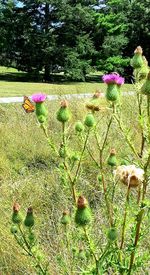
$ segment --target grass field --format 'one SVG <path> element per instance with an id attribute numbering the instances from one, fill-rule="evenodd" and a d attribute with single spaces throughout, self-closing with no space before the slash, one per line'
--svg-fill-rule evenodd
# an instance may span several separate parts
<path id="1" fill-rule="evenodd" d="M 62 83 L 58 84 L 54 83 L 55 84 L 49 83 L 43 83 L 25 82 L 21 82 L 21 80 L 16 82 L 11 80 L 12 81 L 7 81 L 6 77 L 6 81 L 2 80 L 0 82 L 0 97 L 15 96 L 30 95 L 37 92 L 42 92 L 50 95 L 52 94 L 56 94 L 60 95 L 67 94 L 89 93 L 93 93 L 96 89 L 100 89 L 103 92 L 105 92 L 106 86 L 104 83 L 100 83 L 100 76 L 96 78 L 98 82 L 96 82 L 96 80 L 92 78 L 92 81 L 86 82 Z M 20 74 L 14 69 L 8 69 L 4 67 L 0 67 L 0 75 L 7 76 L 7 74 L 15 73 L 15 75 Z M 123 91 L 127 91 L 131 90 L 131 85 L 129 84 L 125 84 L 122 89 Z"/>

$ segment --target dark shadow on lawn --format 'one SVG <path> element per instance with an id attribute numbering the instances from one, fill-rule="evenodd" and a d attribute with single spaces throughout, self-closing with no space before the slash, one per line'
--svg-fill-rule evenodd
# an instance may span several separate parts
<path id="1" fill-rule="evenodd" d="M 4 73 L 0 74 L 0 79 L 1 81 L 16 82 L 32 82 L 45 83 L 62 84 L 66 83 L 69 84 L 81 82 L 84 82 L 84 81 L 76 81 L 72 80 L 61 74 L 51 74 L 49 77 L 48 81 L 46 81 L 44 80 L 44 76 L 41 74 L 38 75 L 26 73 L 26 72 L 14 72 L 10 73 Z M 94 74 L 96 75 L 88 75 L 85 77 L 85 82 L 89 82 L 90 83 L 98 82 L 98 83 L 102 82 L 101 77 L 102 76 L 98 75 Z"/>

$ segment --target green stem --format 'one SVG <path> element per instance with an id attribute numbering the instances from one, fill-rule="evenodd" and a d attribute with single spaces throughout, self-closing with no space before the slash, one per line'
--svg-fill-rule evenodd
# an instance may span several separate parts
<path id="1" fill-rule="evenodd" d="M 134 243 L 134 249 L 131 254 L 129 269 L 128 274 L 131 274 L 132 268 L 134 263 L 135 253 L 136 248 L 139 240 L 140 234 L 140 230 L 143 217 L 144 213 L 144 208 L 142 208 L 139 213 L 138 215 L 136 227 L 136 231 Z M 144 170 L 145 178 L 143 184 L 143 190 L 141 206 L 144 201 L 146 195 L 146 191 L 148 179 L 147 171 L 150 163 L 150 153 L 148 157 L 148 158 L 144 166 Z"/>
<path id="2" fill-rule="evenodd" d="M 107 189 L 104 176 L 103 169 L 103 153 L 108 136 L 111 124 L 113 120 L 113 115 L 112 115 L 109 121 L 106 132 L 102 146 L 100 149 L 100 166 L 102 178 L 102 182 L 104 195 L 107 211 L 109 222 L 110 226 L 113 226 L 112 211 L 111 211 L 109 202 L 107 194 Z"/>
<path id="3" fill-rule="evenodd" d="M 76 181 L 77 181 L 77 179 L 80 169 L 82 158 L 86 148 L 87 143 L 89 136 L 90 130 L 88 130 L 84 143 L 82 151 L 80 156 L 80 160 L 79 160 L 77 168 L 73 181 L 73 185 L 75 185 Z"/>
<path id="4" fill-rule="evenodd" d="M 147 110 L 148 124 L 148 129 L 149 137 L 148 135 L 150 141 L 150 97 L 148 94 L 147 96 Z"/>
<path id="5" fill-rule="evenodd" d="M 140 230 L 143 216 L 144 212 L 144 209 L 141 209 L 138 215 L 138 219 L 136 227 L 136 231 L 134 245 L 134 249 L 131 254 L 129 268 L 128 274 L 131 274 L 132 268 L 134 263 L 135 253 L 136 248 L 139 240 L 140 234 Z"/>
<path id="6" fill-rule="evenodd" d="M 82 228 L 84 229 L 85 236 L 89 246 L 91 253 L 93 256 L 95 261 L 96 267 L 96 274 L 99 275 L 100 275 L 99 270 L 99 266 L 98 268 L 99 261 L 91 245 L 91 242 L 87 231 L 86 227 Z"/>
<path id="7" fill-rule="evenodd" d="M 126 222 L 127 216 L 127 212 L 129 204 L 129 200 L 130 186 L 128 185 L 126 196 L 125 207 L 124 212 L 124 216 L 122 228 L 121 242 L 120 246 L 120 250 L 122 250 L 124 244 L 125 232 Z"/>
<path id="8" fill-rule="evenodd" d="M 54 143 L 50 138 L 47 131 L 47 127 L 43 124 L 41 124 L 41 128 L 42 128 L 44 133 L 49 145 L 54 152 L 58 154 L 58 153 L 54 144 Z"/>
<path id="9" fill-rule="evenodd" d="M 137 152 L 136 151 L 135 147 L 134 146 L 131 142 L 130 140 L 125 132 L 125 131 L 123 127 L 119 118 L 115 115 L 116 116 L 114 116 L 116 120 L 118 123 L 120 129 L 123 135 L 126 140 L 127 144 L 128 144 L 132 151 L 138 159 L 140 162 L 140 158 Z"/>
<path id="10" fill-rule="evenodd" d="M 98 162 L 93 156 L 93 155 L 89 149 L 90 148 L 86 147 L 87 151 L 88 151 L 89 155 L 97 167 L 100 168 L 100 166 Z"/>
<path id="11" fill-rule="evenodd" d="M 22 237 L 24 241 L 24 243 L 27 248 L 27 249 L 22 246 L 22 247 L 24 250 L 25 251 L 26 251 L 29 256 L 33 257 L 36 263 L 36 266 L 39 268 L 43 275 L 46 275 L 47 272 L 46 272 L 39 262 L 36 257 L 31 250 L 31 248 L 27 241 L 23 232 L 20 225 L 18 225 L 19 230 Z"/>

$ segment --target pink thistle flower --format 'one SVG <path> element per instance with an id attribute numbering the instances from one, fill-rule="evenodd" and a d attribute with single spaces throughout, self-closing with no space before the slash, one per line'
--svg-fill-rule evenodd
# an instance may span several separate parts
<path id="1" fill-rule="evenodd" d="M 103 75 L 102 79 L 104 83 L 105 82 L 107 84 L 115 84 L 120 85 L 124 84 L 124 78 L 122 77 L 117 73 L 113 73 L 109 74 Z"/>
<path id="2" fill-rule="evenodd" d="M 32 97 L 31 96 L 33 102 L 38 103 L 44 102 L 47 96 L 47 95 L 40 93 L 38 94 L 33 94 Z"/>

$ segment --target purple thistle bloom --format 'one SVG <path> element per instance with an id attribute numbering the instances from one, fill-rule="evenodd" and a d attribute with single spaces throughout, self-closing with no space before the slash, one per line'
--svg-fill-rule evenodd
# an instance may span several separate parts
<path id="1" fill-rule="evenodd" d="M 115 84 L 120 85 L 124 84 L 124 78 L 119 75 L 120 74 L 114 73 L 109 74 L 103 75 L 102 79 L 104 83 L 105 82 L 107 84 Z"/>
<path id="2" fill-rule="evenodd" d="M 47 95 L 40 93 L 38 94 L 33 94 L 32 97 L 31 96 L 33 102 L 37 103 L 44 102 L 47 96 Z"/>

